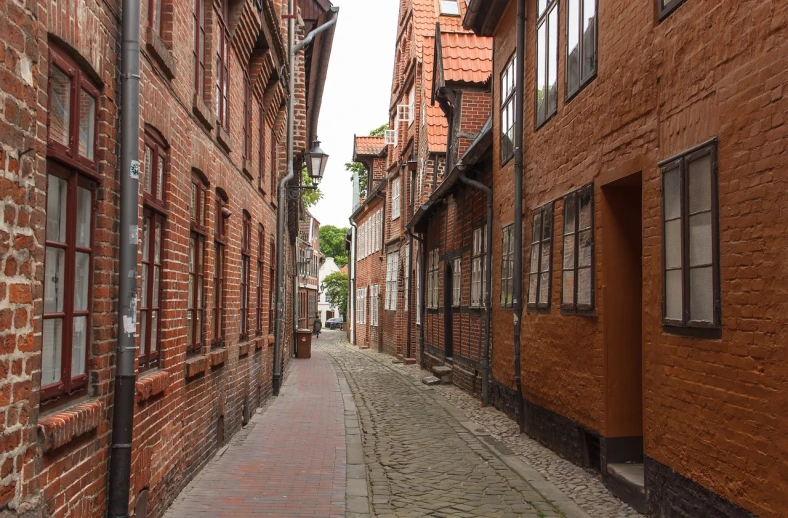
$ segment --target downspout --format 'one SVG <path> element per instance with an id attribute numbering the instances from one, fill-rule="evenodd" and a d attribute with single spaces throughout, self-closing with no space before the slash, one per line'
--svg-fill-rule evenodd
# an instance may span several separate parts
<path id="1" fill-rule="evenodd" d="M 523 255 L 522 251 L 523 237 L 523 164 L 524 112 L 524 86 L 523 82 L 524 74 L 525 40 L 525 0 L 517 0 L 516 42 L 517 52 L 516 75 L 518 79 L 516 85 L 516 108 L 514 163 L 515 163 L 514 180 L 514 255 L 513 304 L 514 360 L 515 380 L 518 398 L 518 420 L 520 433 L 525 432 L 524 398 L 521 371 L 521 323 L 523 311 L 522 290 L 522 273 Z"/>
<path id="2" fill-rule="evenodd" d="M 485 280 L 484 307 L 486 311 L 485 320 L 485 339 L 482 363 L 482 406 L 489 406 L 490 358 L 491 328 L 491 294 L 492 272 L 491 258 L 492 252 L 492 233 L 491 233 L 493 214 L 493 204 L 492 189 L 477 181 L 469 179 L 466 175 L 465 166 L 460 166 L 460 172 L 459 179 L 465 184 L 484 193 L 487 199 L 486 229 L 485 258 Z"/>
<path id="3" fill-rule="evenodd" d="M 356 345 L 356 317 L 355 312 L 357 311 L 355 299 L 356 291 L 356 284 L 357 256 L 356 252 L 357 232 L 357 225 L 355 221 L 351 219 L 350 224 L 352 228 L 351 242 L 350 275 L 349 281 L 350 287 L 350 292 L 348 298 L 348 302 L 351 309 L 347 315 L 349 322 L 351 334 L 351 344 Z"/>
<path id="4" fill-rule="evenodd" d="M 110 517 L 128 517 L 135 392 L 135 369 L 137 314 L 137 257 L 138 253 L 139 161 L 140 51 L 140 0 L 123 0 L 122 5 L 121 121 L 120 210 L 118 343 L 117 343 L 109 481 L 108 512 Z"/>
<path id="5" fill-rule="evenodd" d="M 315 36 L 336 24 L 338 12 L 338 7 L 332 7 L 333 18 L 311 32 L 296 46 L 295 39 L 295 31 L 296 11 L 295 0 L 288 0 L 288 78 L 287 143 L 287 174 L 279 183 L 278 197 L 279 203 L 277 213 L 277 254 L 276 285 L 277 295 L 276 306 L 275 339 L 273 362 L 272 391 L 274 396 L 278 396 L 282 377 L 281 353 L 282 345 L 282 329 L 284 313 L 285 286 L 284 279 L 284 247 L 285 215 L 287 196 L 287 185 L 295 176 L 293 164 L 294 149 L 295 101 L 295 55 L 312 42 Z M 294 297 L 298 295 L 296 290 Z"/>

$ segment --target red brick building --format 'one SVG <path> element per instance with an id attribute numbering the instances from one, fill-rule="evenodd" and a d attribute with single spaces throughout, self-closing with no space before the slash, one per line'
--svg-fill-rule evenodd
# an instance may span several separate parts
<path id="1" fill-rule="evenodd" d="M 300 227 L 296 245 L 298 261 L 297 277 L 298 285 L 298 327 L 304 329 L 312 329 L 315 317 L 318 312 L 319 278 L 319 269 L 325 259 L 320 251 L 320 244 L 319 240 L 320 224 L 308 211 L 304 211 L 304 215 L 300 220 Z"/>
<path id="2" fill-rule="evenodd" d="M 285 89 L 281 71 L 286 62 L 284 2 L 240 0 L 182 2 L 149 0 L 142 1 L 140 144 L 139 350 L 132 452 L 131 507 L 158 517 L 207 461 L 245 422 L 271 391 L 277 182 L 286 169 L 284 145 Z M 1 73 L 4 93 L 0 158 L 3 217 L 0 231 L 0 397 L 0 514 L 88 517 L 106 515 L 117 316 L 118 199 L 118 116 L 121 1 L 50 2 L 5 5 Z M 316 129 L 330 38 L 324 38 L 297 59 L 296 153 L 304 152 Z M 323 21 L 330 3 L 322 0 L 299 0 L 302 34 Z M 283 362 L 290 362 L 293 285 L 288 286 Z M 291 264 L 297 229 L 291 223 L 285 258 Z"/>

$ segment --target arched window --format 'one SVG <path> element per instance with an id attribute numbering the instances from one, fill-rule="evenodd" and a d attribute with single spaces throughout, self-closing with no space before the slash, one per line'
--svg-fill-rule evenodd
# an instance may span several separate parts
<path id="1" fill-rule="evenodd" d="M 268 302 L 269 312 L 269 334 L 274 332 L 274 316 L 275 310 L 274 306 L 276 286 L 275 285 L 275 274 L 274 267 L 276 260 L 276 247 L 273 237 L 270 243 L 269 277 L 269 298 Z"/>
<path id="2" fill-rule="evenodd" d="M 261 223 L 258 228 L 258 246 L 257 269 L 257 276 L 256 280 L 257 284 L 256 311 L 256 333 L 258 337 L 262 334 L 262 320 L 263 314 L 262 310 L 263 296 L 264 257 L 264 228 Z"/>
<path id="3" fill-rule="evenodd" d="M 205 94 L 206 46 L 206 23 L 205 14 L 206 6 L 205 4 L 206 0 L 193 0 L 193 21 L 194 45 L 193 54 L 194 58 L 193 62 L 195 78 L 194 81 L 195 91 L 201 100 Z"/>
<path id="4" fill-rule="evenodd" d="M 216 24 L 216 29 L 214 30 L 215 68 L 214 67 L 216 113 L 218 124 L 224 128 L 229 130 L 229 107 L 228 103 L 229 95 L 229 69 L 230 39 L 228 27 L 229 14 L 228 7 L 228 0 L 221 0 L 221 8 L 215 10 Z"/>
<path id="5" fill-rule="evenodd" d="M 207 234 L 207 218 L 208 202 L 207 183 L 197 172 L 193 172 L 191 183 L 191 199 L 189 261 L 189 273 L 187 321 L 187 352 L 200 352 L 203 345 L 203 340 L 205 316 L 205 297 L 204 293 L 205 265 L 205 241 Z"/>
<path id="6" fill-rule="evenodd" d="M 229 216 L 229 211 L 227 207 L 227 199 L 223 192 L 217 190 L 215 198 L 215 220 L 214 243 L 215 256 L 213 277 L 214 297 L 213 324 L 213 345 L 219 347 L 224 346 L 225 334 L 225 277 L 225 254 L 227 241 L 226 232 L 226 220 Z"/>
<path id="7" fill-rule="evenodd" d="M 240 325 L 240 337 L 242 341 L 249 338 L 249 311 L 250 293 L 251 241 L 251 216 L 247 211 L 243 211 L 243 218 L 241 252 L 241 284 Z"/>
<path id="8" fill-rule="evenodd" d="M 47 144 L 47 177 L 46 228 L 41 383 L 41 402 L 44 409 L 87 393 L 92 304 L 94 259 L 95 195 L 97 172 L 95 129 L 97 124 L 98 90 L 74 61 L 56 48 L 50 48 L 49 77 L 49 110 Z"/>

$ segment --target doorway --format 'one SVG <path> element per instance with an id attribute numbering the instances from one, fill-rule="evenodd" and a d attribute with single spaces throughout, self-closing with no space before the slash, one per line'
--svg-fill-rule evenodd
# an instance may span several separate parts
<path id="1" fill-rule="evenodd" d="M 453 355 L 453 316 L 452 309 L 453 283 L 454 276 L 451 262 L 447 260 L 444 275 L 444 299 L 443 303 L 444 309 L 444 346 L 446 361 L 452 361 Z"/>
<path id="2" fill-rule="evenodd" d="M 604 303 L 605 435 L 605 456 L 601 467 L 613 492 L 639 510 L 644 504 L 643 400 L 642 289 L 643 282 L 642 267 L 642 173 L 636 173 L 619 179 L 602 186 L 602 235 L 604 246 L 603 268 L 604 274 L 603 299 Z"/>

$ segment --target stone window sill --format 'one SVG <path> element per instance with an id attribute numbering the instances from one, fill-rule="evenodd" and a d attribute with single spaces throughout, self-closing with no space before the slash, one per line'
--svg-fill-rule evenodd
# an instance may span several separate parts
<path id="1" fill-rule="evenodd" d="M 176 62 L 170 53 L 168 46 L 160 36 L 154 31 L 152 27 L 148 26 L 146 33 L 146 47 L 162 68 L 169 79 L 174 79 L 176 71 Z"/>
<path id="2" fill-rule="evenodd" d="M 250 182 L 253 180 L 253 176 L 251 172 L 252 166 L 252 161 L 249 159 L 243 159 L 242 170 L 242 171 L 244 175 Z"/>
<path id="3" fill-rule="evenodd" d="M 135 399 L 137 403 L 145 401 L 165 391 L 168 384 L 169 375 L 168 375 L 167 371 L 159 371 L 139 378 L 136 382 L 136 395 Z"/>
<path id="4" fill-rule="evenodd" d="M 66 409 L 39 419 L 38 428 L 39 439 L 44 453 L 49 452 L 67 444 L 76 438 L 97 428 L 105 417 L 105 404 L 99 400 L 88 400 Z"/>
<path id="5" fill-rule="evenodd" d="M 193 96 L 192 108 L 193 112 L 202 123 L 210 130 L 216 126 L 215 118 L 212 111 L 209 106 L 207 106 L 201 97 L 195 92 Z"/>
<path id="6" fill-rule="evenodd" d="M 188 379 L 193 378 L 207 371 L 211 363 L 209 355 L 200 355 L 186 361 L 186 378 Z"/>
<path id="7" fill-rule="evenodd" d="M 227 347 L 219 350 L 213 351 L 210 354 L 210 359 L 211 367 L 218 367 L 224 364 L 228 358 L 228 354 Z"/>
<path id="8" fill-rule="evenodd" d="M 268 344 L 269 346 L 273 346 L 275 342 L 275 337 L 273 334 L 269 334 L 268 339 Z"/>
<path id="9" fill-rule="evenodd" d="M 231 151 L 231 141 L 230 136 L 228 131 L 219 124 L 217 124 L 216 136 L 219 143 L 228 153 Z"/>
<path id="10" fill-rule="evenodd" d="M 239 345 L 239 358 L 245 356 L 249 354 L 250 344 L 248 341 Z"/>

